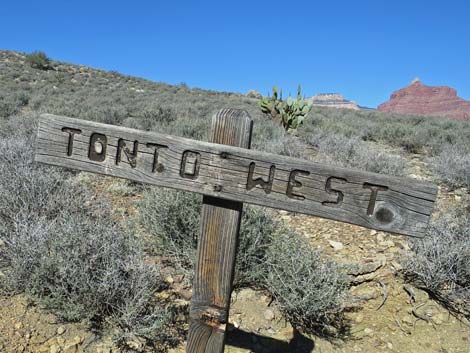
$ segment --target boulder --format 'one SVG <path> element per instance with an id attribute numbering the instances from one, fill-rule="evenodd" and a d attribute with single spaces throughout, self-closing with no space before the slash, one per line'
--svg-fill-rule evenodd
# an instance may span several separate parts
<path id="1" fill-rule="evenodd" d="M 249 90 L 251 91 L 248 91 L 246 95 L 248 98 L 261 99 L 262 99 L 262 95 L 257 91 L 253 90 Z"/>

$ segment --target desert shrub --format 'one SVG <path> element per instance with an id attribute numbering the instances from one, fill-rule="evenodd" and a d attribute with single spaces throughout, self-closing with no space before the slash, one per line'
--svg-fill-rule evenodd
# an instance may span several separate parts
<path id="1" fill-rule="evenodd" d="M 138 238 L 125 232 L 111 220 L 107 205 L 96 202 L 88 190 L 72 181 L 71 174 L 60 169 L 47 167 L 33 163 L 33 139 L 17 134 L 0 140 L 0 211 L 0 269 L 3 274 L 0 291 L 6 294 L 26 292 L 65 320 L 90 319 L 95 325 L 111 320 L 121 328 L 119 336 L 137 335 L 153 340 L 157 337 L 166 341 L 171 338 L 168 332 L 170 312 L 154 300 L 154 294 L 162 285 L 158 268 L 144 262 L 144 254 Z"/>
<path id="2" fill-rule="evenodd" d="M 439 299 L 447 306 L 454 310 L 470 316 L 470 213 L 468 209 L 455 209 L 446 212 L 430 225 L 426 235 L 423 239 L 415 240 L 412 244 L 413 253 L 405 260 L 405 272 L 410 280 L 420 287 L 426 289 Z"/>
<path id="3" fill-rule="evenodd" d="M 310 158 L 306 152 L 306 144 L 291 134 L 287 132 L 271 120 L 266 120 L 254 126 L 253 133 L 252 144 L 251 148 L 257 150 L 304 159 Z"/>
<path id="4" fill-rule="evenodd" d="M 199 230 L 199 226 L 200 210 L 202 202 L 201 196 L 194 193 L 188 193 L 158 188 L 152 188 L 146 191 L 142 200 L 138 205 L 140 218 L 140 222 L 145 229 L 151 236 L 152 245 L 157 253 L 162 253 L 173 258 L 180 269 L 185 270 L 192 269 Z"/>
<path id="5" fill-rule="evenodd" d="M 18 112 L 18 107 L 16 103 L 12 100 L 4 97 L 0 97 L 0 117 L 7 117 L 14 114 Z"/>
<path id="6" fill-rule="evenodd" d="M 1 141 L 5 142 L 9 139 L 10 143 L 13 139 L 18 140 L 27 141 L 29 147 L 30 145 L 32 149 L 32 141 L 31 137 L 37 132 L 37 124 L 39 115 L 34 112 L 30 112 L 26 113 L 23 113 L 12 115 L 8 117 L 0 118 L 0 135 Z M 32 157 L 28 153 L 32 151 L 31 149 L 24 155 L 28 158 Z"/>
<path id="7" fill-rule="evenodd" d="M 200 224 L 200 212 L 202 204 L 202 197 L 194 193 L 151 188 L 145 195 L 139 206 L 140 220 L 141 224 L 151 236 L 155 252 L 172 258 L 179 269 L 185 272 L 189 280 L 192 276 Z M 236 286 L 256 283 L 259 265 L 262 261 L 265 252 L 277 223 L 268 212 L 258 207 L 250 206 L 245 206 L 242 218 L 236 264 L 235 282 Z"/>
<path id="8" fill-rule="evenodd" d="M 235 287 L 250 286 L 264 289 L 271 292 L 283 313 L 297 328 L 318 333 L 321 325 L 328 325 L 329 330 L 321 333 L 339 333 L 343 327 L 342 312 L 342 302 L 347 292 L 348 280 L 338 265 L 331 261 L 323 259 L 318 251 L 313 250 L 300 235 L 287 230 L 280 221 L 276 220 L 270 211 L 259 207 L 246 206 L 243 213 L 236 264 L 235 279 Z M 192 273 L 199 226 L 201 197 L 195 194 L 176 191 L 152 189 L 144 195 L 144 199 L 139 206 L 141 224 L 154 240 L 156 246 L 155 250 L 163 256 L 173 258 L 175 262 L 189 274 Z"/>
<path id="9" fill-rule="evenodd" d="M 51 67 L 51 62 L 50 60 L 44 52 L 40 51 L 36 51 L 34 52 L 26 55 L 26 62 L 33 68 L 39 69 L 42 70 L 49 70 Z"/>
<path id="10" fill-rule="evenodd" d="M 42 219 L 37 220 L 23 219 L 17 222 L 15 231 L 1 237 L 5 245 L 0 251 L 5 280 L 1 287 L 8 292 L 25 292 L 38 299 L 42 305 L 64 319 L 70 321 L 89 319 L 95 325 L 102 325 L 106 319 L 111 320 L 121 328 L 120 336 L 140 335 L 151 340 L 157 338 L 166 340 L 170 338 L 167 328 L 171 318 L 170 313 L 153 299 L 154 293 L 162 287 L 162 281 L 157 267 L 144 263 L 143 253 L 137 239 L 132 235 L 124 233 L 116 224 L 87 214 L 63 214 L 57 219 L 53 221 Z"/>
<path id="11" fill-rule="evenodd" d="M 454 145 L 445 145 L 438 154 L 430 158 L 430 166 L 437 178 L 439 180 L 443 182 L 453 189 L 465 187 L 470 191 L 470 147 Z"/>
<path id="12" fill-rule="evenodd" d="M 163 125 L 168 124 L 172 122 L 176 119 L 176 115 L 173 109 L 156 104 L 149 104 L 149 106 L 145 107 L 142 113 L 142 122 L 144 125 L 144 129 L 151 130 L 152 126 L 157 125 Z"/>
<path id="13" fill-rule="evenodd" d="M 0 117 L 8 117 L 15 114 L 19 112 L 21 108 L 27 105 L 29 101 L 29 97 L 27 93 L 23 92 L 5 96 L 0 96 Z"/>
<path id="14" fill-rule="evenodd" d="M 337 134 L 325 132 L 318 132 L 320 133 L 311 134 L 304 136 L 305 140 L 317 149 L 319 153 L 316 157 L 316 161 L 334 164 L 344 167 L 349 167 L 368 171 L 378 173 L 400 176 L 404 174 L 406 163 L 404 159 L 399 156 L 379 151 L 368 143 L 355 138 L 350 138 Z"/>
<path id="15" fill-rule="evenodd" d="M 85 194 L 74 185 L 64 182 L 69 173 L 57 168 L 51 168 L 33 164 L 33 144 L 31 139 L 20 136 L 0 140 L 0 163 L 2 167 L 0 173 L 0 192 L 2 196 L 0 200 L 0 217 L 2 228 L 14 229 L 15 222 L 21 218 L 25 219 L 43 217 L 50 219 L 56 216 L 64 210 L 69 209 L 75 210 L 79 208 Z"/>
<path id="16" fill-rule="evenodd" d="M 204 118 L 193 117 L 185 115 L 180 116 L 170 124 L 155 124 L 151 130 L 158 132 L 162 132 L 178 136 L 200 140 L 207 140 L 209 135 L 210 127 L 210 116 L 208 115 Z"/>
<path id="17" fill-rule="evenodd" d="M 339 335 L 344 333 L 343 304 L 348 292 L 349 284 L 348 278 L 341 268 L 334 261 L 323 258 L 318 250 L 312 249 L 305 239 L 294 233 L 286 231 L 276 234 L 267 252 L 264 278 L 265 286 L 272 294 L 278 306 L 284 315 L 295 328 L 308 332 Z"/>
<path id="18" fill-rule="evenodd" d="M 444 144 L 463 145 L 470 145 L 470 121 L 437 117 L 410 116 L 374 111 L 358 111 L 346 109 L 335 109 L 319 107 L 313 107 L 306 119 L 303 128 L 298 130 L 300 136 L 304 136 L 309 134 L 325 132 L 338 134 L 347 137 L 357 138 L 364 141 L 374 141 L 384 143 L 396 147 L 400 147 L 409 152 L 428 152 L 439 151 Z"/>

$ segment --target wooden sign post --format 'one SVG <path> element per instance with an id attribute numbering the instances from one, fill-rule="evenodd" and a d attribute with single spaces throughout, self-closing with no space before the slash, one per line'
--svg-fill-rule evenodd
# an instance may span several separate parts
<path id="1" fill-rule="evenodd" d="M 437 186 L 412 179 L 395 177 L 319 164 L 299 159 L 250 150 L 252 120 L 245 111 L 225 109 L 218 112 L 212 119 L 211 142 L 204 142 L 47 114 L 41 116 L 38 133 L 35 160 L 43 163 L 124 178 L 150 184 L 204 194 L 201 216 L 201 231 L 198 243 L 196 269 L 190 311 L 190 327 L 187 346 L 187 353 L 218 353 L 224 351 L 225 331 L 228 316 L 241 213 L 244 202 L 318 216 L 380 230 L 418 237 L 424 236 L 437 194 Z"/>

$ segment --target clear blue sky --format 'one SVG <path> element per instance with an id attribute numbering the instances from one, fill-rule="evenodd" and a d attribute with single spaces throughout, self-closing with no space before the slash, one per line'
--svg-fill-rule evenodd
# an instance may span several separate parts
<path id="1" fill-rule="evenodd" d="M 157 1 L 87 1 L 14 1 L 6 0 L 1 4 L 0 23 L 0 48 L 28 52 L 42 50 L 53 59 L 116 71 L 157 81 L 177 84 L 183 82 L 190 86 L 224 91 L 245 92 L 252 88 L 266 94 L 275 84 L 294 95 L 298 82 L 304 87 L 304 93 L 309 96 L 322 92 L 338 92 L 362 105 L 374 107 L 388 99 L 391 92 L 406 85 L 417 75 L 425 84 L 454 86 L 463 98 L 470 99 L 470 1 L 410 1 L 395 0 L 345 1 L 243 1 Z"/>

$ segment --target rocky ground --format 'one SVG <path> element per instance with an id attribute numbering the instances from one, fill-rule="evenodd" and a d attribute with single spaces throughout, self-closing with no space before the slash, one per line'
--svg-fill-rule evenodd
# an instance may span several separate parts
<path id="1" fill-rule="evenodd" d="M 294 215 L 283 212 L 279 215 L 286 220 L 290 225 L 310 239 L 313 246 L 321 248 L 328 255 L 342 262 L 356 262 L 362 264 L 353 274 L 355 282 L 350 291 L 351 297 L 347 304 L 347 316 L 350 326 L 350 338 L 333 341 L 317 337 L 308 337 L 294 331 L 281 315 L 265 293 L 247 289 L 234 293 L 229 325 L 227 353 L 256 352 L 262 353 L 289 352 L 309 353 L 314 352 L 363 352 L 464 353 L 469 352 L 470 340 L 470 322 L 455 317 L 423 291 L 405 283 L 398 273 L 401 268 L 400 257 L 409 250 L 407 240 L 403 237 L 364 229 L 356 226 L 300 215 Z M 63 324 L 54 315 L 46 313 L 22 296 L 2 298 L 0 302 L 0 352 L 45 352 L 49 353 L 108 352 L 119 352 L 118 348 L 113 346 L 110 336 L 99 337 L 83 324 Z M 169 277 L 169 281 L 175 292 L 179 292 L 179 281 Z M 143 343 L 137 341 L 128 343 L 138 351 Z M 184 343 L 172 352 L 184 352 Z M 170 291 L 165 295 L 178 297 Z M 184 304 L 187 299 L 181 298 L 177 299 Z"/>
<path id="2" fill-rule="evenodd" d="M 278 211 L 278 216 L 307 238 L 311 244 L 339 262 L 360 264 L 350 274 L 353 280 L 349 299 L 345 305 L 350 334 L 347 338 L 334 340 L 304 335 L 294 330 L 283 318 L 266 293 L 249 289 L 240 290 L 233 294 L 226 353 L 277 353 L 290 352 L 305 353 L 362 352 L 366 353 L 387 352 L 420 353 L 470 353 L 470 321 L 452 315 L 425 292 L 406 283 L 400 273 L 403 256 L 410 251 L 408 238 L 338 222 L 307 216 Z M 84 352 L 109 353 L 124 352 L 112 342 L 112 331 L 100 336 L 85 323 L 64 323 L 34 304 L 25 296 L 19 295 L 8 298 L 0 298 L 0 352 L 16 353 L 29 352 L 60 353 L 77 353 Z M 106 191 L 111 195 L 120 195 L 112 199 L 116 217 L 125 219 L 134 213 L 135 196 L 126 194 L 125 182 L 110 178 L 104 178 L 82 173 L 80 177 L 82 182 L 92 182 L 98 192 Z M 165 276 L 170 290 L 158 294 L 183 306 L 189 304 L 191 293 L 182 278 L 169 273 Z M 428 179 L 429 175 L 421 156 L 410 156 L 410 174 L 421 179 Z M 445 209 L 446 205 L 462 201 L 461 193 L 447 193 L 441 189 L 437 209 Z M 135 340 L 127 342 L 132 352 L 147 352 L 143 341 Z M 184 342 L 172 351 L 172 353 L 184 352 Z M 187 318 L 181 317 L 181 322 L 185 322 Z"/>

